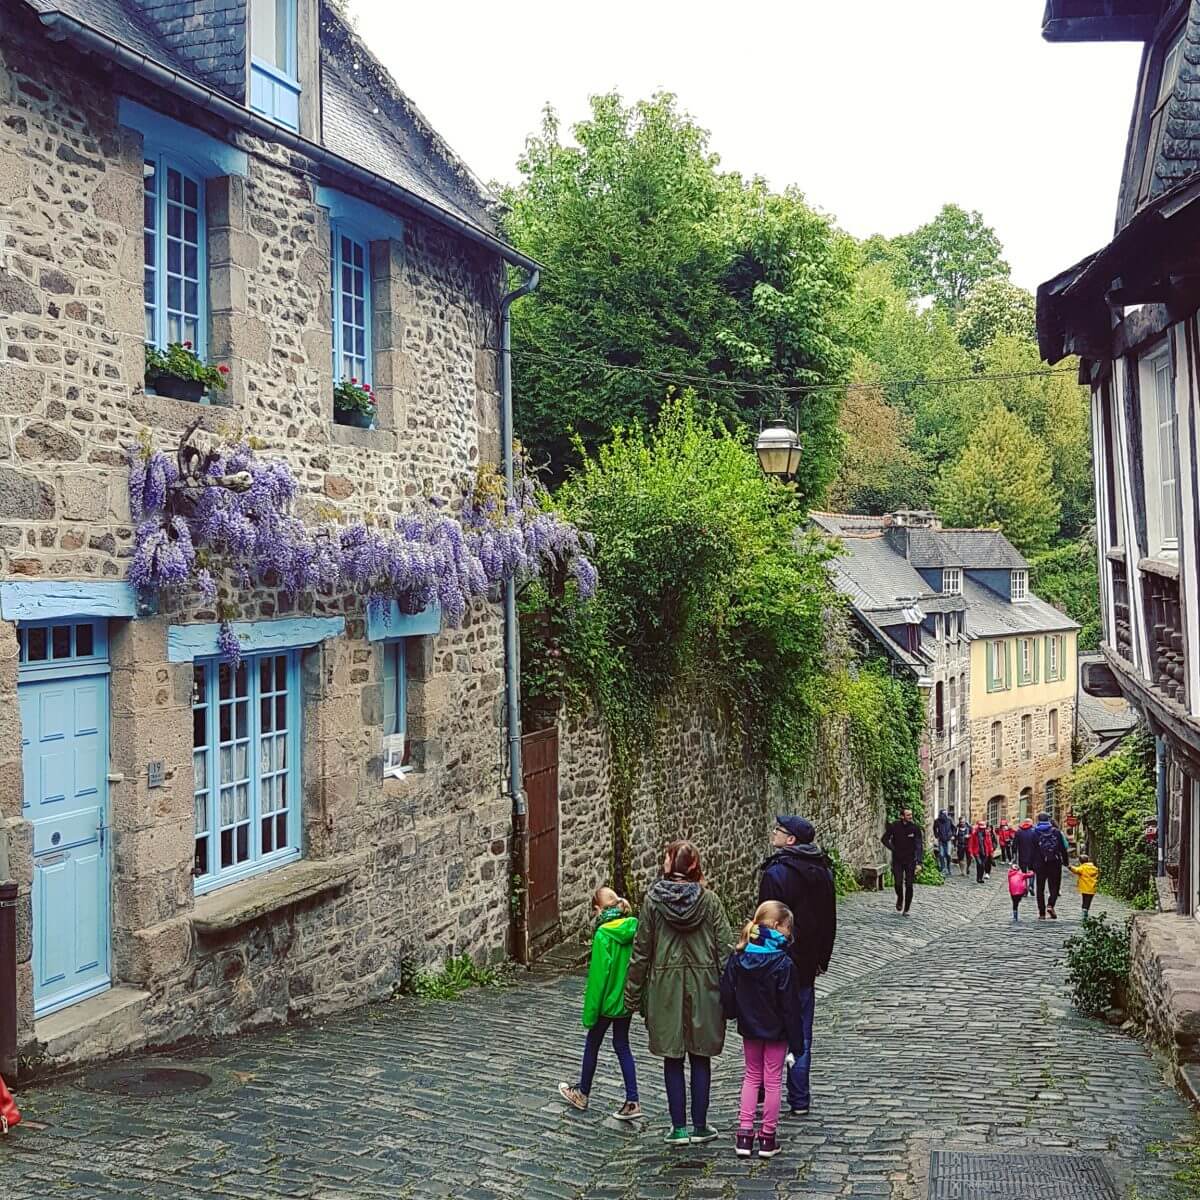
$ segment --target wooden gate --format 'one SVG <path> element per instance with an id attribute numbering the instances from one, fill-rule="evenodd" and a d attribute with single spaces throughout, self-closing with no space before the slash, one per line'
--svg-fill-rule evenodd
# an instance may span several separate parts
<path id="1" fill-rule="evenodd" d="M 528 808 L 529 866 L 528 893 L 528 936 L 531 947 L 542 948 L 557 934 L 559 923 L 559 802 L 558 779 L 558 730 L 552 727 L 522 736 L 523 782 Z"/>

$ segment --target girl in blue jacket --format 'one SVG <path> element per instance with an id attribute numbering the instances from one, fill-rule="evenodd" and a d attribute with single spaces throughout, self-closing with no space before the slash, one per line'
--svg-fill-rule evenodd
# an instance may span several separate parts
<path id="1" fill-rule="evenodd" d="M 727 1019 L 735 1019 L 743 1042 L 745 1065 L 735 1151 L 740 1157 L 752 1154 L 755 1140 L 754 1119 L 759 1091 L 764 1095 L 762 1123 L 758 1133 L 759 1157 L 770 1158 L 779 1152 L 776 1131 L 781 1102 L 782 1076 L 787 1055 L 802 1056 L 805 1046 L 801 1008 L 793 977 L 794 966 L 787 952 L 793 924 L 792 912 L 783 904 L 772 900 L 760 904 L 752 920 L 745 927 L 737 948 L 727 961 L 721 984 L 722 1005 Z"/>

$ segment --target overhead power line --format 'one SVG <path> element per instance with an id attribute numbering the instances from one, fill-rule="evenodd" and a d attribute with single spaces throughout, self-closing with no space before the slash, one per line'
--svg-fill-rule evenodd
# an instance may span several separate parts
<path id="1" fill-rule="evenodd" d="M 827 390 L 848 391 L 991 383 L 1071 374 L 1075 374 L 1075 368 L 1050 368 L 1020 372 L 879 380 L 859 383 L 827 383 L 791 385 L 734 380 L 714 375 L 699 375 L 665 369 L 613 363 L 583 356 L 522 349 L 516 352 L 516 357 L 531 358 L 546 362 L 580 366 L 587 369 L 633 374 L 693 386 L 742 392 L 751 391 L 799 395 Z"/>

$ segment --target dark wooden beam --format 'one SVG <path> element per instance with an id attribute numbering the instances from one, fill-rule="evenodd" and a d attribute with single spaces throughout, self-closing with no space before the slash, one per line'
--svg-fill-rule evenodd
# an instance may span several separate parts
<path id="1" fill-rule="evenodd" d="M 1155 19 L 1151 16 L 1098 16 L 1094 17 L 1070 17 L 1044 20 L 1042 28 L 1043 39 L 1053 43 L 1108 42 L 1116 41 L 1144 42 L 1153 34 Z"/>

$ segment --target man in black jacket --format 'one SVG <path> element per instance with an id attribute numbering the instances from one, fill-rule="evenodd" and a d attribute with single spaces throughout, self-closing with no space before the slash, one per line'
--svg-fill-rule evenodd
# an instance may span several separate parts
<path id="1" fill-rule="evenodd" d="M 772 836 L 773 854 L 762 864 L 758 903 L 777 899 L 793 912 L 793 938 L 789 951 L 793 966 L 793 984 L 798 990 L 804 1026 L 804 1053 L 796 1058 L 787 1075 L 787 1098 L 791 1116 L 807 1115 L 810 1105 L 810 1075 L 815 1001 L 814 978 L 828 969 L 836 936 L 836 903 L 832 866 L 828 857 L 815 843 L 815 826 L 802 817 L 779 815 Z"/>
<path id="2" fill-rule="evenodd" d="M 950 844 L 954 836 L 955 825 L 943 808 L 934 822 L 934 834 L 938 844 L 938 865 L 943 874 L 948 876 L 950 872 Z"/>
<path id="3" fill-rule="evenodd" d="M 924 852 L 923 832 L 913 821 L 913 814 L 911 808 L 904 808 L 900 819 L 888 825 L 882 839 L 884 846 L 891 851 L 891 864 L 896 894 L 896 911 L 908 915 L 913 897 L 915 872 L 923 860 Z"/>

